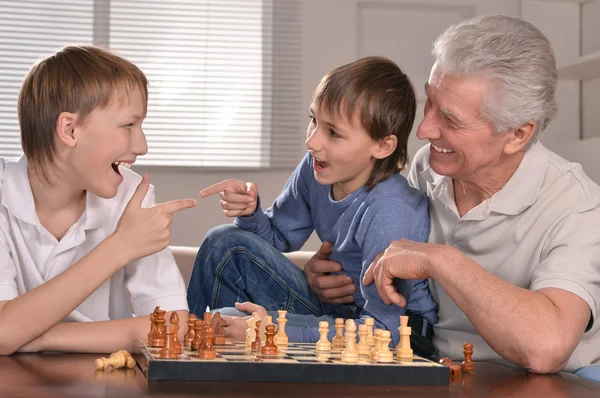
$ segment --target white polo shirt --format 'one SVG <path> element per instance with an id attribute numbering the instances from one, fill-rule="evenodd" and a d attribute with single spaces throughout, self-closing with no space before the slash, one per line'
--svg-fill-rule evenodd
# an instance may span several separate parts
<path id="1" fill-rule="evenodd" d="M 547 149 L 539 141 L 527 151 L 517 170 L 501 190 L 460 218 L 454 198 L 452 178 L 436 174 L 429 166 L 430 145 L 422 148 L 415 157 L 409 176 L 409 182 L 429 197 L 431 224 L 429 242 L 453 246 L 493 274 L 517 286 L 534 291 L 550 287 L 563 289 L 580 296 L 589 306 L 595 321 L 600 309 L 600 187 L 585 174 L 579 164 L 568 162 Z M 439 321 L 435 328 L 434 344 L 439 355 L 454 358 L 463 358 L 462 346 L 464 342 L 472 342 L 475 348 L 473 358 L 477 360 L 496 359 L 500 358 L 479 335 L 465 315 L 434 280 L 430 279 L 430 287 L 435 300 L 439 303 Z M 590 325 L 570 359 L 566 369 L 571 371 L 581 366 L 600 361 L 600 322 L 596 321 Z"/>
<path id="2" fill-rule="evenodd" d="M 88 253 L 115 230 L 118 220 L 142 178 L 130 169 L 121 168 L 123 179 L 116 196 L 110 199 L 102 199 L 88 192 L 86 208 L 79 220 L 71 226 L 60 242 L 42 226 L 38 219 L 28 178 L 26 157 L 22 156 L 15 162 L 0 157 L 0 300 L 10 300 L 33 289 L 64 271 Z M 67 317 L 65 321 L 99 321 L 131 317 L 132 313 L 137 316 L 151 313 L 157 305 L 166 310 L 188 310 L 184 281 L 169 250 L 165 249 L 159 253 L 131 262 L 117 272 Z M 154 204 L 154 187 L 151 185 L 143 203 L 144 208 Z"/>

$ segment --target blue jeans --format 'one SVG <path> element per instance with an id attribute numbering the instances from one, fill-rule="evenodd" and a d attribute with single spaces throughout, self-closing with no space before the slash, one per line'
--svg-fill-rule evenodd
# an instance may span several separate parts
<path id="1" fill-rule="evenodd" d="M 322 303 L 309 286 L 303 271 L 269 243 L 253 233 L 241 229 L 234 225 L 223 225 L 212 229 L 208 232 L 198 252 L 188 286 L 188 301 L 190 312 L 201 316 L 207 307 L 220 310 L 223 315 L 248 315 L 233 308 L 235 303 L 248 301 L 263 306 L 276 319 L 278 309 L 288 310 L 287 325 L 318 326 L 319 321 L 325 320 L 332 324 L 335 317 L 358 319 L 360 310 L 356 305 L 336 305 Z"/>
<path id="2" fill-rule="evenodd" d="M 595 364 L 597 365 L 592 365 L 584 366 L 574 371 L 573 374 L 577 375 L 583 378 L 595 381 L 600 382 L 600 364 Z"/>

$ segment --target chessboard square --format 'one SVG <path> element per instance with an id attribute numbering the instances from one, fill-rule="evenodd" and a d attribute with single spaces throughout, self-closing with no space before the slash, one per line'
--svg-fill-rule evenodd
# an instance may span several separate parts
<path id="1" fill-rule="evenodd" d="M 226 360 L 229 361 L 236 361 L 236 362 L 240 361 L 244 361 L 248 362 L 248 361 L 252 362 L 257 361 L 257 358 L 253 355 L 222 355 L 221 357 Z"/>

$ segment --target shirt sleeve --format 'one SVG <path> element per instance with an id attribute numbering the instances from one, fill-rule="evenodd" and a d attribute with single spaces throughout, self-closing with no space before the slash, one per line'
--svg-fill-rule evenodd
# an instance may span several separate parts
<path id="1" fill-rule="evenodd" d="M 158 253 L 136 260 L 126 265 L 125 270 L 126 286 L 129 292 L 134 315 L 138 316 L 150 314 L 158 306 L 167 311 L 180 310 L 188 310 L 185 284 L 170 249 L 166 248 Z M 141 207 L 151 207 L 155 202 L 154 187 L 150 186 L 149 190 L 143 202 Z"/>
<path id="2" fill-rule="evenodd" d="M 591 210 L 569 215 L 554 227 L 550 234 L 544 247 L 540 262 L 534 270 L 530 290 L 535 291 L 546 288 L 559 288 L 570 292 L 582 298 L 589 306 L 592 316 L 588 329 L 592 327 L 593 320 L 597 318 L 599 309 L 600 287 L 600 235 L 597 231 L 600 225 L 600 207 Z"/>
<path id="3" fill-rule="evenodd" d="M 252 216 L 246 217 L 238 217 L 234 220 L 234 224 L 243 229 L 256 234 L 280 251 L 287 252 L 299 250 L 310 236 L 314 229 L 309 202 L 309 185 L 312 178 L 312 158 L 308 152 L 286 183 L 281 193 L 270 208 L 263 212 L 259 205 L 256 212 Z"/>
<path id="4" fill-rule="evenodd" d="M 395 305 L 387 305 L 381 300 L 374 283 L 366 286 L 362 283 L 362 278 L 376 256 L 387 248 L 393 240 L 407 239 L 419 242 L 426 241 L 430 230 L 426 199 L 419 191 L 418 195 L 422 197 L 419 203 L 419 207 L 415 209 L 399 197 L 385 197 L 367 210 L 364 215 L 356 235 L 357 242 L 361 246 L 363 255 L 359 289 L 365 300 L 365 304 L 361 312 L 361 319 L 357 321 L 357 325 L 363 322 L 365 316 L 369 316 L 375 318 L 375 327 L 390 330 L 393 344 L 397 344 L 399 340 L 398 328 L 400 324 L 399 317 L 407 312 L 421 316 L 432 324 L 437 323 L 437 305 L 429 291 L 427 280 L 407 280 L 395 279 L 396 288 L 407 300 L 406 308 Z"/>
<path id="5" fill-rule="evenodd" d="M 7 237 L 8 225 L 5 214 L 0 214 L 0 295 L 0 301 L 6 301 L 14 299 L 18 296 L 18 291 L 16 281 L 16 277 L 17 273 L 16 266 L 12 258 L 10 247 Z"/>

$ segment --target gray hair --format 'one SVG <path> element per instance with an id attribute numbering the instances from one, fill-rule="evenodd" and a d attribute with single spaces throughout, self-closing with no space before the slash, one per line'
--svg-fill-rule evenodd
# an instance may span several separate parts
<path id="1" fill-rule="evenodd" d="M 519 19 L 501 15 L 494 15 L 472 18 L 450 27 L 435 41 L 432 52 L 436 60 L 436 66 L 441 72 L 463 77 L 472 76 L 482 76 L 489 79 L 495 87 L 485 93 L 481 108 L 482 115 L 492 123 L 495 133 L 500 134 L 520 127 L 531 120 L 536 122 L 534 139 L 530 140 L 530 144 L 534 142 L 540 132 L 544 130 L 557 112 L 555 93 L 558 77 L 554 52 L 548 39 L 532 24 Z"/>

